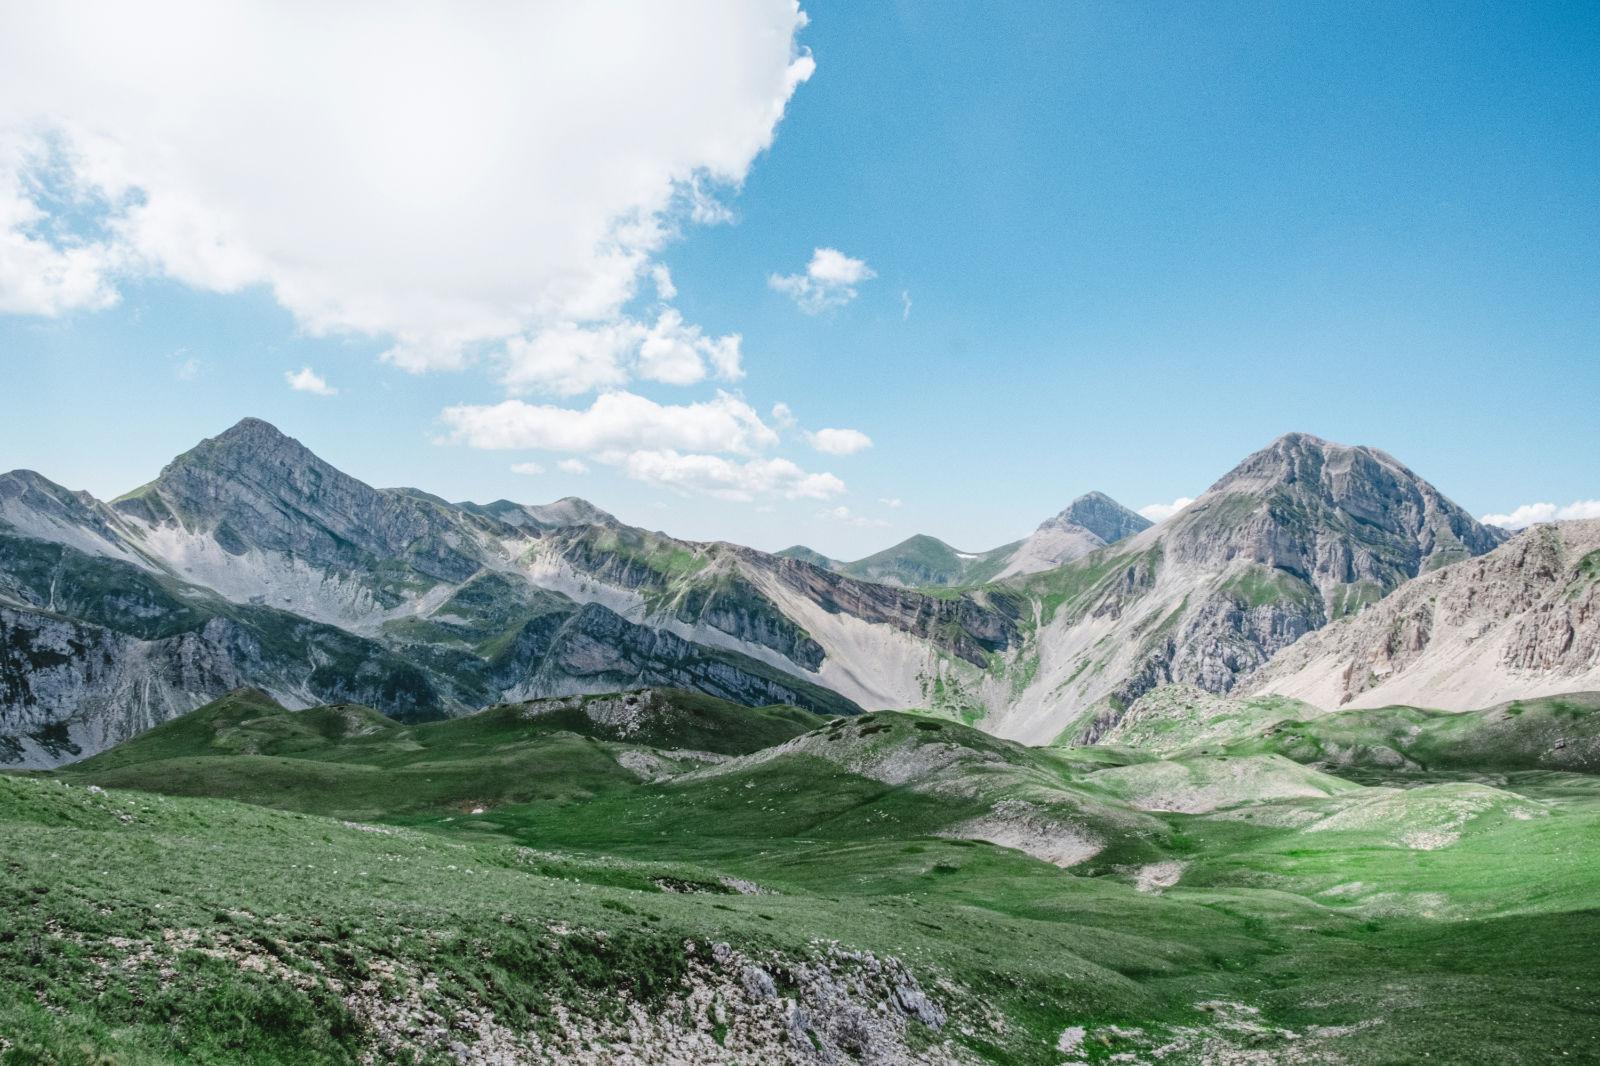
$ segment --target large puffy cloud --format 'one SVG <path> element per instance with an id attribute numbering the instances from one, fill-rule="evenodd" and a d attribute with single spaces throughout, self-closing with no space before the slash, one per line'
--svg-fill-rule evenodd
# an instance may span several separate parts
<path id="1" fill-rule="evenodd" d="M 738 4 L 485 5 L 166 2 L 136 5 L 97 1 L 7 5 L 0 13 L 0 311 L 46 314 L 110 305 L 123 278 L 154 273 L 217 292 L 264 284 L 312 332 L 348 331 L 391 339 L 390 360 L 410 370 L 461 365 L 484 346 L 572 323 L 616 322 L 680 218 L 712 222 L 727 218 L 712 192 L 740 181 L 768 143 L 792 93 L 814 67 L 794 42 L 805 20 L 793 0 L 755 0 Z M 695 349 L 722 377 L 737 377 L 737 351 Z M 659 372 L 687 380 L 692 362 L 674 349 Z M 601 369 L 553 379 L 612 382 L 602 345 Z M 667 274 L 655 274 L 661 298 L 673 291 Z"/>
<path id="2" fill-rule="evenodd" d="M 803 272 L 786 275 L 773 274 L 768 277 L 769 288 L 792 297 L 803 312 L 813 314 L 849 303 L 858 295 L 857 285 L 876 276 L 863 259 L 853 258 L 833 248 L 820 247 L 814 249 L 813 255 Z"/>
<path id="3" fill-rule="evenodd" d="M 668 406 L 629 392 L 612 392 L 599 395 L 587 409 L 574 409 L 510 400 L 491 405 L 460 405 L 446 408 L 441 416 L 453 441 L 485 449 L 534 449 L 602 455 L 640 450 L 667 450 L 752 454 L 777 443 L 777 435 L 745 401 L 721 391 L 710 401 Z"/>
<path id="4" fill-rule="evenodd" d="M 1536 523 L 1567 520 L 1600 518 L 1600 500 L 1580 500 L 1564 506 L 1544 502 L 1522 505 L 1508 513 L 1484 515 L 1479 521 L 1514 531 Z"/>

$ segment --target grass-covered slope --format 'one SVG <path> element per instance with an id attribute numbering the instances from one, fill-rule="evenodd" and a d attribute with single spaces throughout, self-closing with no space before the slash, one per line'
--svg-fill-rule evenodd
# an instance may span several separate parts
<path id="1" fill-rule="evenodd" d="M 552 698 L 498 706 L 465 718 L 405 726 L 360 705 L 332 705 L 295 712 L 284 710 L 263 693 L 242 689 L 61 772 L 63 780 L 198 796 L 226 797 L 305 811 L 363 817 L 419 811 L 467 811 L 541 799 L 582 799 L 635 784 L 643 776 L 717 757 L 755 751 L 822 723 L 823 718 L 793 707 L 749 708 L 685 691 L 647 689 L 604 696 Z"/>
<path id="2" fill-rule="evenodd" d="M 0 986 L 30 993 L 0 1000 L 0 1053 L 19 1061 L 252 1062 L 444 1061 L 794 1063 L 1523 1063 L 1581 1060 L 1600 1035 L 1594 1009 L 1600 969 L 1591 947 L 1600 930 L 1600 779 L 1586 774 L 1483 765 L 1458 771 L 1372 765 L 1310 769 L 1271 751 L 1216 751 L 1218 714 L 1204 714 L 1199 733 L 1210 752 L 1026 748 L 946 721 L 886 712 L 828 721 L 786 708 L 747 708 L 658 690 L 507 705 L 455 721 L 402 726 L 352 704 L 289 714 L 244 691 L 52 778 L 0 778 Z M 1236 743 L 1256 742 L 1264 727 L 1246 713 Z M 1567 714 L 1531 705 L 1517 719 Z M 271 810 L 191 794 L 249 798 Z"/>
<path id="3" fill-rule="evenodd" d="M 1348 710 L 1307 719 L 1281 721 L 1228 745 L 1231 751 L 1274 751 L 1297 761 L 1346 768 L 1373 767 L 1485 772 L 1540 769 L 1600 773 L 1600 693 L 1579 693 L 1563 696 L 1514 701 L 1479 711 L 1446 711 L 1404 706 Z"/>

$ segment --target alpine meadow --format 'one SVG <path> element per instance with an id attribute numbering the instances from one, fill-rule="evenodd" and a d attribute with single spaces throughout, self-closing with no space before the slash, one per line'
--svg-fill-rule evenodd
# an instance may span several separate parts
<path id="1" fill-rule="evenodd" d="M 1360 1066 L 1600 1062 L 1600 124 L 1600 12 L 1583 4 L 852 5 L 791 0 L 577 5 L 67 3 L 0 8 L 0 513 L 0 1065 L 798 1066 Z"/>

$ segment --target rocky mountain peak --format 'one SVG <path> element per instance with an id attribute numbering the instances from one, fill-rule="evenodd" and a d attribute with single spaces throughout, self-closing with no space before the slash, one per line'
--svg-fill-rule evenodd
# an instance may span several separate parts
<path id="1" fill-rule="evenodd" d="M 263 420 L 247 417 L 217 437 L 207 438 L 169 463 L 154 482 L 115 501 L 116 510 L 152 525 L 182 527 L 187 533 L 210 538 L 227 553 L 238 557 L 253 548 L 295 556 L 316 565 L 364 566 L 376 560 L 402 558 L 429 577 L 460 579 L 474 572 L 478 564 L 463 554 L 449 535 L 456 524 L 447 504 L 412 490 L 379 490 L 333 467 L 299 442 Z"/>
<path id="2" fill-rule="evenodd" d="M 1041 525 L 1040 529 L 1057 529 L 1070 525 L 1090 531 L 1105 544 L 1114 543 L 1150 527 L 1152 523 L 1141 515 L 1125 507 L 1104 493 L 1093 491 L 1076 498 L 1064 509 Z"/>
<path id="3" fill-rule="evenodd" d="M 1162 538 L 1170 554 L 1182 560 L 1221 563 L 1237 557 L 1273 566 L 1321 586 L 1372 579 L 1385 588 L 1422 571 L 1492 550 L 1505 535 L 1480 523 L 1396 459 L 1375 447 L 1338 445 L 1302 432 L 1284 435 L 1242 461 L 1166 527 Z"/>
<path id="4" fill-rule="evenodd" d="M 581 497 L 567 496 L 548 504 L 538 505 L 528 505 L 523 509 L 540 523 L 549 526 L 564 526 L 616 524 L 617 520 L 613 515 Z"/>

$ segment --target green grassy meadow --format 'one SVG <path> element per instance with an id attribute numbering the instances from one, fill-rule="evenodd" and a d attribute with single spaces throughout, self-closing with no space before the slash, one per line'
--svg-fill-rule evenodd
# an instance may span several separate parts
<path id="1" fill-rule="evenodd" d="M 505 705 L 456 721 L 404 725 L 352 704 L 289 713 L 245 690 L 53 774 L 0 775 L 0 1063 L 656 1061 L 849 1062 L 1535 1063 L 1600 1061 L 1600 780 L 1577 755 L 1600 720 L 1600 701 L 1575 697 L 1457 716 L 1395 710 L 1264 721 L 1259 707 L 1197 717 L 1194 748 L 1169 729 L 1152 731 L 1157 748 L 1024 748 L 945 720 L 887 712 L 830 720 L 790 708 L 751 709 L 674 691 Z"/>

